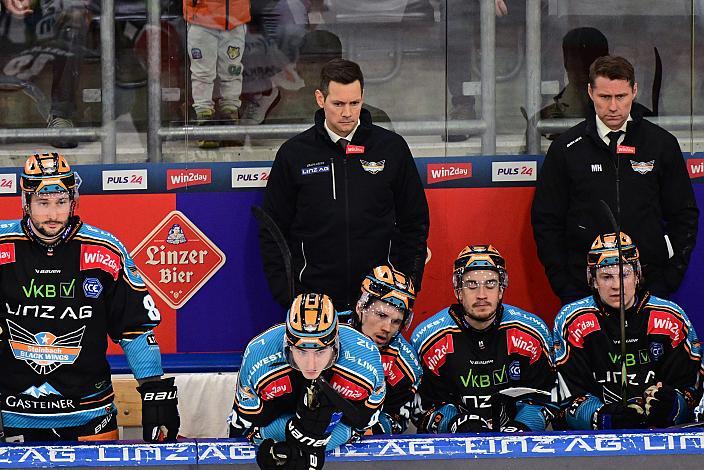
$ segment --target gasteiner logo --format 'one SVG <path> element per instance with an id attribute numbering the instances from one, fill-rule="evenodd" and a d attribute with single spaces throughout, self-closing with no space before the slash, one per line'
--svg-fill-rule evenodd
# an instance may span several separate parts
<path id="1" fill-rule="evenodd" d="M 15 194 L 17 191 L 17 175 L 13 173 L 8 174 L 0 174 L 0 193 L 5 194 Z"/>
<path id="2" fill-rule="evenodd" d="M 704 176 L 704 158 L 693 158 L 687 160 L 687 168 L 690 178 L 696 178 Z"/>
<path id="3" fill-rule="evenodd" d="M 199 185 L 206 185 L 212 183 L 212 178 L 211 169 L 171 169 L 167 170 L 167 176 L 166 189 L 168 190 Z"/>
<path id="4" fill-rule="evenodd" d="M 433 344 L 423 356 L 423 361 L 426 365 L 435 375 L 440 376 L 439 369 L 446 361 L 447 354 L 454 353 L 454 348 L 453 339 L 451 333 L 448 333 Z"/>
<path id="5" fill-rule="evenodd" d="M 80 270 L 100 269 L 110 274 L 117 281 L 122 264 L 120 257 L 112 251 L 101 246 L 82 244 L 81 247 Z"/>
<path id="6" fill-rule="evenodd" d="M 592 313 L 587 313 L 579 316 L 573 321 L 571 323 L 568 328 L 568 341 L 577 348 L 584 348 L 584 340 L 586 336 L 593 332 L 600 330 L 600 325 L 596 316 Z"/>
<path id="7" fill-rule="evenodd" d="M 427 164 L 427 184 L 432 184 L 446 181 L 471 178 L 472 176 L 472 163 L 452 163 L 434 164 Z"/>
<path id="8" fill-rule="evenodd" d="M 145 283 L 172 308 L 177 309 L 181 307 L 224 265 L 226 258 L 224 253 L 180 211 L 171 211 L 132 252 L 131 255 L 143 276 Z"/>
<path id="9" fill-rule="evenodd" d="M 525 332 L 515 328 L 510 328 L 507 332 L 506 336 L 507 340 L 507 351 L 509 355 L 515 353 L 530 358 L 529 362 L 531 365 L 537 361 L 541 354 L 541 347 L 538 340 L 533 336 Z"/>
<path id="10" fill-rule="evenodd" d="M 0 246 L 0 265 L 4 264 L 13 263 L 15 262 L 15 243 L 2 243 Z"/>
<path id="11" fill-rule="evenodd" d="M 106 170 L 102 171 L 102 180 L 103 190 L 107 191 L 114 190 L 146 190 L 148 186 L 147 182 L 148 178 L 146 169 L 139 169 L 135 170 Z"/>
<path id="12" fill-rule="evenodd" d="M 286 394 L 292 393 L 292 386 L 289 375 L 286 375 L 270 383 L 262 390 L 262 394 L 261 396 L 263 400 L 268 401 Z"/>
<path id="13" fill-rule="evenodd" d="M 384 353 L 381 357 L 384 371 L 385 379 L 389 385 L 394 386 L 402 379 L 404 375 L 403 373 L 396 363 L 397 359 L 396 357 Z"/>
<path id="14" fill-rule="evenodd" d="M 330 384 L 334 390 L 335 390 L 344 398 L 351 400 L 358 401 L 365 400 L 369 395 L 368 391 L 361 386 L 343 377 L 339 374 L 335 373 L 330 380 Z"/>
<path id="15" fill-rule="evenodd" d="M 647 334 L 655 334 L 666 335 L 670 337 L 672 341 L 672 347 L 675 348 L 684 340 L 683 322 L 671 313 L 656 310 L 651 312 L 648 322 Z"/>

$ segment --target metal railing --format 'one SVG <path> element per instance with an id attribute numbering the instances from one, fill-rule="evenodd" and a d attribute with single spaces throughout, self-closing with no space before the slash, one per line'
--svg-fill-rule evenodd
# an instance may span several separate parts
<path id="1" fill-rule="evenodd" d="M 310 126 L 297 124 L 242 126 L 196 126 L 162 127 L 161 50 L 161 0 L 147 0 L 148 68 L 148 103 L 147 152 L 149 162 L 162 162 L 162 141 L 186 139 L 235 139 L 247 135 L 264 138 L 288 138 L 304 130 Z M 72 141 L 101 141 L 101 163 L 116 163 L 115 84 L 115 59 L 114 0 L 101 0 L 100 32 L 102 125 L 98 127 L 83 127 L 63 129 L 0 129 L 0 143 L 48 141 L 58 139 Z M 406 121 L 393 123 L 394 130 L 406 135 L 457 133 L 481 137 L 481 151 L 483 155 L 493 155 L 496 151 L 496 65 L 495 61 L 496 27 L 493 0 L 480 0 L 481 48 L 481 78 L 478 94 L 481 98 L 481 118 L 477 120 L 449 121 Z M 557 119 L 541 120 L 539 116 L 541 101 L 541 19 L 540 0 L 526 0 L 526 80 L 525 95 L 527 119 L 527 152 L 533 154 L 541 153 L 541 132 L 561 132 L 578 123 L 581 119 Z M 648 119 L 671 130 L 704 129 L 704 116 L 669 116 Z"/>

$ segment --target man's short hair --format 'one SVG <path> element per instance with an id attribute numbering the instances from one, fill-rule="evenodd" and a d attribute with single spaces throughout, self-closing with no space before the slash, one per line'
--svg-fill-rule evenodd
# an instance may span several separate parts
<path id="1" fill-rule="evenodd" d="M 328 95 L 330 82 L 340 83 L 345 85 L 353 83 L 358 80 L 363 91 L 364 87 L 364 80 L 362 72 L 358 64 L 354 62 L 345 59 L 337 58 L 325 64 L 321 70 L 319 91 L 320 90 L 325 98 Z"/>
<path id="2" fill-rule="evenodd" d="M 627 80 L 633 89 L 635 82 L 635 74 L 633 66 L 629 61 L 622 57 L 609 55 L 597 58 L 591 65 L 589 72 L 589 80 L 592 87 L 594 87 L 596 78 L 600 76 L 613 80 Z"/>

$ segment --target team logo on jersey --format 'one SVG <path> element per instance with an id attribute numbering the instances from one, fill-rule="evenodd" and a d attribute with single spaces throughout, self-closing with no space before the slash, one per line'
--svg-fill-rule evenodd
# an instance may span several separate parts
<path id="1" fill-rule="evenodd" d="M 228 46 L 227 51 L 228 58 L 231 60 L 235 60 L 236 59 L 240 56 L 241 52 L 240 47 L 232 46 Z"/>
<path id="2" fill-rule="evenodd" d="M 371 174 L 375 174 L 379 173 L 384 170 L 385 164 L 385 159 L 378 162 L 368 161 L 363 160 L 359 159 L 363 169 L 367 172 Z"/>
<path id="3" fill-rule="evenodd" d="M 435 375 L 440 376 L 439 369 L 446 361 L 447 354 L 454 353 L 454 346 L 451 332 L 447 334 L 433 344 L 423 356 L 423 361 L 430 371 L 431 370 Z"/>
<path id="4" fill-rule="evenodd" d="M 655 161 L 653 160 L 646 162 L 641 162 L 630 160 L 631 165 L 633 170 L 641 174 L 645 174 L 648 173 L 654 169 L 654 165 Z"/>
<path id="5" fill-rule="evenodd" d="M 0 265 L 4 264 L 13 263 L 15 262 L 15 243 L 2 243 L 0 246 Z"/>
<path id="6" fill-rule="evenodd" d="M 103 286 L 97 278 L 86 278 L 82 285 L 85 296 L 89 298 L 98 298 L 103 290 Z"/>
<path id="7" fill-rule="evenodd" d="M 120 257 L 110 249 L 100 246 L 95 245 L 81 244 L 80 270 L 100 269 L 106 272 L 112 276 L 114 280 L 117 280 L 122 264 Z"/>
<path id="8" fill-rule="evenodd" d="M 28 387 L 30 388 L 20 393 L 25 395 L 29 395 L 36 398 L 53 395 L 62 396 L 54 387 L 49 384 L 46 382 L 38 387 L 34 386 Z"/>
<path id="9" fill-rule="evenodd" d="M 335 390 L 344 398 L 351 400 L 358 401 L 366 399 L 369 395 L 368 391 L 361 386 L 343 377 L 339 374 L 335 373 L 330 380 L 330 384 L 334 390 Z"/>
<path id="10" fill-rule="evenodd" d="M 202 59 L 203 56 L 202 53 L 201 49 L 197 48 L 192 48 L 191 51 L 191 58 L 197 60 Z"/>
<path id="11" fill-rule="evenodd" d="M 516 353 L 520 355 L 528 357 L 531 365 L 537 361 L 540 357 L 542 348 L 538 340 L 534 336 L 515 328 L 509 328 L 506 334 L 507 342 L 507 350 L 508 354 Z"/>
<path id="12" fill-rule="evenodd" d="M 273 399 L 293 392 L 291 381 L 289 375 L 285 375 L 285 376 L 271 382 L 262 390 L 261 394 L 261 398 L 266 401 L 273 400 Z"/>
<path id="13" fill-rule="evenodd" d="M 600 325 L 596 316 L 592 313 L 586 313 L 579 316 L 572 321 L 568 327 L 568 341 L 577 348 L 584 348 L 584 341 L 585 337 L 594 332 L 600 330 Z"/>
<path id="14" fill-rule="evenodd" d="M 675 348 L 684 340 L 683 323 L 674 315 L 668 312 L 653 310 L 649 316 L 647 334 L 656 334 L 669 336 L 672 341 L 672 347 Z"/>
<path id="15" fill-rule="evenodd" d="M 65 364 L 73 364 L 80 354 L 82 337 L 85 331 L 85 325 L 79 329 L 61 336 L 57 336 L 50 332 L 43 331 L 35 334 L 25 329 L 12 321 L 7 320 L 10 339 L 9 343 L 15 359 L 23 360 L 38 374 L 48 374 Z"/>
<path id="16" fill-rule="evenodd" d="M 177 309 L 183 306 L 225 264 L 226 256 L 201 230 L 180 211 L 171 211 L 132 252 L 131 254 L 146 284 L 172 308 Z"/>
<path id="17" fill-rule="evenodd" d="M 381 357 L 384 371 L 385 379 L 389 384 L 389 385 L 394 386 L 402 379 L 404 375 L 403 373 L 396 363 L 398 358 L 384 353 Z"/>

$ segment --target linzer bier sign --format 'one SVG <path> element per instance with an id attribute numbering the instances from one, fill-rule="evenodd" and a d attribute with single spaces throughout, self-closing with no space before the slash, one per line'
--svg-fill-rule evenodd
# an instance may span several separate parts
<path id="1" fill-rule="evenodd" d="M 223 265 L 226 259 L 225 254 L 180 211 L 171 211 L 131 253 L 147 285 L 171 307 L 177 309 L 183 306 Z"/>

